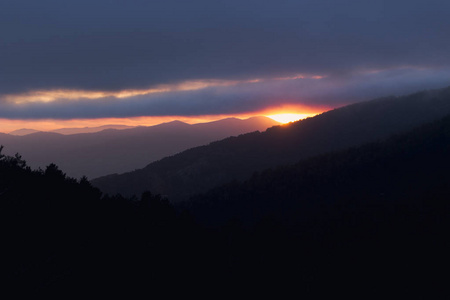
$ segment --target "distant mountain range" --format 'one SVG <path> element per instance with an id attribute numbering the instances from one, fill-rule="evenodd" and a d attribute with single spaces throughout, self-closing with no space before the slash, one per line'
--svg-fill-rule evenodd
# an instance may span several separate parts
<path id="1" fill-rule="evenodd" d="M 102 131 L 108 129 L 118 129 L 116 130 L 128 129 L 132 128 L 135 126 L 119 125 L 104 125 L 102 126 L 94 127 L 72 128 L 62 128 L 49 131 L 47 132 L 53 132 L 62 134 L 66 135 L 84 133 L 92 133 Z M 43 132 L 38 130 L 32 129 L 23 128 L 8 133 L 12 135 L 22 136 L 38 132 Z"/>
<path id="2" fill-rule="evenodd" d="M 375 299 L 387 294 L 429 295 L 431 291 L 447 290 L 445 273 L 448 269 L 450 175 L 450 88 L 395 98 L 380 99 L 331 111 L 318 117 L 284 126 L 275 126 L 263 133 L 250 133 L 195 148 L 151 164 L 141 171 L 107 178 L 130 180 L 129 174 L 143 175 L 170 174 L 170 180 L 155 182 L 154 178 L 130 177 L 143 186 L 164 187 L 175 192 L 168 197 L 184 196 L 178 185 L 192 193 L 229 177 L 245 176 L 251 169 L 303 157 L 300 161 L 264 170 L 241 182 L 235 180 L 173 205 L 163 197 L 147 191 L 140 198 L 103 195 L 86 180 L 69 178 L 55 165 L 51 165 L 42 172 L 31 171 L 20 157 L 6 157 L 0 147 L 0 205 L 5 228 L 2 240 L 6 246 L 2 268 L 5 287 L 14 293 L 63 294 L 69 292 L 130 293 L 155 295 L 155 290 L 166 293 L 175 285 L 183 288 L 175 289 L 183 298 L 192 286 L 197 293 L 199 283 L 211 288 L 208 294 L 223 291 L 242 292 L 242 286 L 248 287 L 251 293 L 267 293 L 265 286 L 275 287 L 277 295 L 291 286 L 306 298 L 329 297 L 329 292 Z M 142 139 L 142 132 L 157 132 L 160 140 L 152 140 L 155 147 L 166 142 L 176 129 L 185 135 L 195 131 L 240 127 L 246 122 L 233 119 L 198 125 L 171 122 L 150 128 L 128 129 Z M 118 131 L 106 130 L 102 134 L 62 135 L 54 133 L 38 133 L 27 135 L 47 145 L 51 137 L 100 137 Z M 365 140 L 373 141 L 359 146 L 345 147 Z M 265 122 L 265 118 L 255 118 L 252 122 Z M 0 134 L 0 141 L 5 137 L 23 138 Z"/>
<path id="3" fill-rule="evenodd" d="M 267 117 L 256 117 L 243 120 L 233 118 L 225 119 L 213 122 L 190 125 L 179 121 L 175 121 L 154 126 L 146 127 L 138 127 L 120 130 L 114 129 L 108 129 L 93 133 L 74 134 L 66 135 L 54 132 L 37 132 L 21 136 L 17 136 L 5 134 L 0 134 L 0 144 L 5 146 L 4 153 L 9 154 L 20 153 L 31 167 L 35 168 L 39 167 L 43 168 L 51 163 L 55 163 L 70 176 L 78 178 L 84 175 L 92 178 L 108 174 L 133 170 L 151 162 L 193 147 L 205 144 L 231 136 L 266 129 L 279 123 Z M 61 130 L 66 133 L 71 132 L 73 133 L 80 129 L 68 129 Z"/>
<path id="4" fill-rule="evenodd" d="M 262 133 L 256 132 L 230 138 L 204 146 L 194 148 L 149 164 L 145 168 L 119 175 L 115 174 L 95 179 L 91 182 L 103 191 L 110 194 L 121 193 L 125 195 L 140 194 L 145 190 L 166 195 L 174 202 L 186 200 L 192 195 L 205 192 L 214 187 L 235 180 L 242 180 L 250 177 L 254 172 L 277 166 L 295 163 L 302 159 L 331 151 L 339 150 L 386 138 L 391 135 L 401 133 L 420 125 L 443 117 L 450 114 L 450 87 L 438 90 L 425 91 L 401 97 L 389 97 L 355 104 L 332 110 L 317 116 L 285 125 L 273 127 Z"/>
<path id="5" fill-rule="evenodd" d="M 16 130 L 15 130 L 11 132 L 7 133 L 11 135 L 22 136 L 34 133 L 40 132 L 39 130 L 24 128 Z"/>
<path id="6" fill-rule="evenodd" d="M 259 172 L 243 183 L 233 182 L 174 206 L 158 195 L 145 193 L 139 198 L 126 199 L 116 195 L 104 197 L 85 180 L 77 181 L 66 177 L 54 164 L 42 172 L 35 172 L 25 166 L 20 158 L 0 156 L 0 210 L 6 229 L 2 237 L 5 246 L 1 270 L 5 276 L 5 288 L 16 294 L 22 292 L 65 294 L 68 290 L 84 293 L 118 293 L 110 287 L 117 284 L 126 295 L 133 291 L 142 295 L 162 286 L 165 294 L 173 284 L 198 288 L 199 282 L 215 289 L 207 294 L 230 287 L 246 285 L 261 292 L 261 283 L 283 289 L 288 285 L 307 293 L 305 298 L 315 298 L 326 287 L 347 295 L 351 292 L 359 299 L 370 292 L 402 295 L 414 285 L 426 295 L 437 287 L 445 290 L 448 284 L 444 275 L 448 267 L 449 233 L 450 163 L 450 116 L 386 140 L 309 158 L 297 164 Z M 185 289 L 176 289 L 181 296 L 185 296 Z M 226 285 L 216 288 L 217 281 Z"/>

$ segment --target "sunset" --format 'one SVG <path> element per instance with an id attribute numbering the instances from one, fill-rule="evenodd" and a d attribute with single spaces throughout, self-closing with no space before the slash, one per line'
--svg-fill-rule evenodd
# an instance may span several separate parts
<path id="1" fill-rule="evenodd" d="M 382 299 L 387 297 L 427 299 L 443 283 L 449 235 L 450 161 L 450 1 L 438 0 L 189 0 L 76 0 L 0 0 L 0 203 L 5 222 L 3 270 L 7 278 L 5 291 L 28 298 L 53 295 L 63 299 L 98 294 L 127 298 L 190 298 L 205 294 L 209 298 L 236 298 L 248 291 L 257 298 L 270 295 L 267 290 L 273 288 L 277 298 L 331 298 Z"/>
<path id="2" fill-rule="evenodd" d="M 303 119 L 307 117 L 314 116 L 312 115 L 305 114 L 287 113 L 283 113 L 285 114 L 281 114 L 269 115 L 270 118 L 281 123 L 287 123 L 297 121 Z"/>
<path id="3" fill-rule="evenodd" d="M 47 0 L 38 5 L 26 0 L 3 2 L 0 14 L 3 23 L 2 32 L 0 88 L 0 120 L 11 120 L 10 126 L 3 125 L 0 132 L 27 127 L 31 124 L 57 122 L 57 127 L 66 126 L 60 121 L 88 119 L 98 125 L 108 124 L 112 117 L 120 124 L 126 124 L 130 118 L 152 118 L 160 120 L 185 118 L 214 119 L 210 116 L 255 116 L 266 110 L 277 110 L 286 105 L 300 105 L 316 113 L 356 102 L 394 95 L 402 95 L 425 89 L 447 86 L 450 70 L 447 49 L 448 19 L 442 1 L 423 2 L 415 1 L 405 6 L 403 1 L 391 1 L 387 11 L 384 1 L 374 3 L 321 1 L 317 2 L 293 1 L 255 3 L 251 2 L 209 3 L 197 0 L 189 4 L 156 2 L 127 4 L 121 1 L 109 1 L 105 10 L 100 0 L 85 10 L 86 1 L 67 1 L 63 3 Z M 304 110 L 286 110 L 278 114 L 305 114 Z"/>

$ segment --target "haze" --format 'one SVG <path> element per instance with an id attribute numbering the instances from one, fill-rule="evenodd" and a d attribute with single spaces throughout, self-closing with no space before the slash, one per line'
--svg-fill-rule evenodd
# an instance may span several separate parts
<path id="1" fill-rule="evenodd" d="M 3 1 L 0 5 L 0 54 L 0 131 L 7 132 L 22 128 L 49 130 L 65 127 L 101 126 L 106 124 L 139 125 L 153 125 L 175 119 L 190 123 L 210 121 L 232 116 L 243 117 L 280 114 L 313 114 L 351 103 L 389 95 L 400 95 L 420 90 L 447 86 L 450 73 L 450 39 L 449 1 L 426 1 L 361 1 L 347 0 L 293 1 L 179 1 L 84 1 L 17 1 Z"/>

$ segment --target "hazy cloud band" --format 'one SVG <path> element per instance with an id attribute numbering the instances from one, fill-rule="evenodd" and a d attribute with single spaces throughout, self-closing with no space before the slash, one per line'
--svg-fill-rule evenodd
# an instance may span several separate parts
<path id="1" fill-rule="evenodd" d="M 395 69 L 391 70 L 377 71 L 349 75 L 344 79 L 340 77 L 284 79 L 263 80 L 258 82 L 247 82 L 226 86 L 216 86 L 187 91 L 172 91 L 124 98 L 106 97 L 95 99 L 60 99 L 56 101 L 47 103 L 33 103 L 17 104 L 5 102 L 0 105 L 0 118 L 21 119 L 67 119 L 151 116 L 187 116 L 221 114 L 236 114 L 248 112 L 256 112 L 273 107 L 287 104 L 300 105 L 311 108 L 328 107 L 335 107 L 362 100 L 391 95 L 399 95 L 423 89 L 441 87 L 449 84 L 450 70 L 446 69 L 439 70 L 415 69 Z"/>

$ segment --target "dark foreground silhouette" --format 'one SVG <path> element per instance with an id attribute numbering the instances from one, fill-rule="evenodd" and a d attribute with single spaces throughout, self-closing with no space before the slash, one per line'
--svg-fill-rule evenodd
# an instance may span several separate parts
<path id="1" fill-rule="evenodd" d="M 52 294 L 64 297 L 76 295 L 133 295 L 157 296 L 162 291 L 167 296 L 203 295 L 210 297 L 244 297 L 244 287 L 248 297 L 275 292 L 279 298 L 285 293 L 310 298 L 328 296 L 346 296 L 360 299 L 390 297 L 428 296 L 447 286 L 449 240 L 450 158 L 450 117 L 388 140 L 309 159 L 298 164 L 256 174 L 247 182 L 230 184 L 193 198 L 189 205 L 175 207 L 159 196 L 146 191 L 139 199 L 104 196 L 85 179 L 75 180 L 67 177 L 53 164 L 42 170 L 32 171 L 20 157 L 0 156 L 0 201 L 3 224 L 3 248 L 2 271 L 6 274 L 5 290 L 16 293 Z"/>

